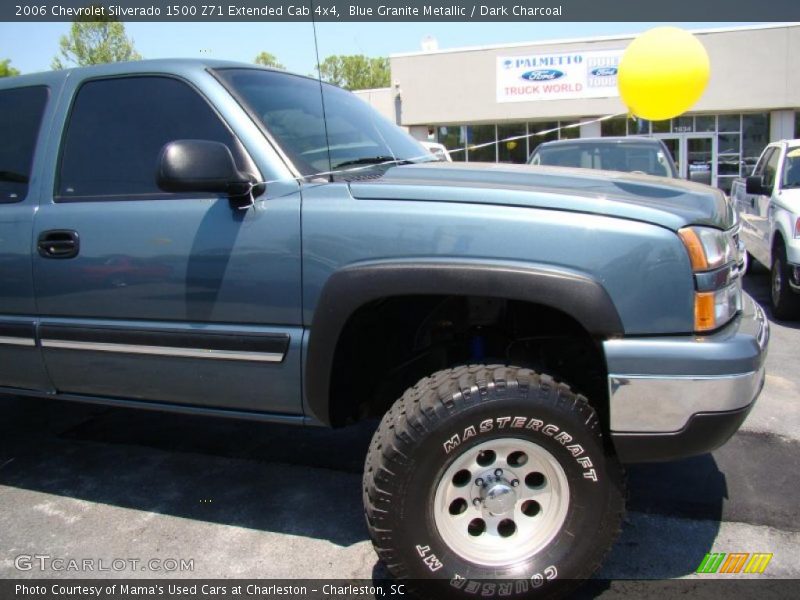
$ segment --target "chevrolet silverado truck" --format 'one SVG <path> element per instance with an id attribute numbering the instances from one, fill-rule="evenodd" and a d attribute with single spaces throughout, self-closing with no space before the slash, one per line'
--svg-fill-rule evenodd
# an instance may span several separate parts
<path id="1" fill-rule="evenodd" d="M 785 140 L 768 145 L 762 153 L 751 175 L 734 181 L 730 195 L 741 222 L 741 237 L 749 255 L 768 268 L 771 274 L 771 292 L 770 297 L 773 313 L 779 319 L 800 319 L 800 139 L 794 140 Z"/>
<path id="2" fill-rule="evenodd" d="M 378 555 L 395 577 L 409 579 L 426 597 L 536 597 L 563 594 L 596 571 L 614 542 L 624 510 L 623 463 L 667 460 L 708 452 L 726 441 L 744 420 L 762 387 L 769 329 L 763 312 L 741 288 L 735 212 L 720 191 L 679 180 L 577 169 L 438 162 L 408 135 L 347 91 L 304 77 L 244 64 L 184 60 L 123 63 L 9 78 L 0 82 L 0 390 L 7 394 L 312 426 L 342 427 L 362 419 L 381 419 L 364 463 L 363 498 L 368 528 Z"/>

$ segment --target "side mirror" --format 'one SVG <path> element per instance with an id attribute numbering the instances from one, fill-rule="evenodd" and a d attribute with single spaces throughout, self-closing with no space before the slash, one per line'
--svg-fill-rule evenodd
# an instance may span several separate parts
<path id="1" fill-rule="evenodd" d="M 760 195 L 765 193 L 764 191 L 763 176 L 748 176 L 745 180 L 745 190 L 747 194 L 756 195 Z"/>
<path id="2" fill-rule="evenodd" d="M 156 179 L 159 188 L 168 192 L 206 192 L 226 194 L 232 197 L 247 195 L 251 189 L 251 179 L 249 175 L 238 170 L 230 150 L 224 143 L 202 140 L 177 140 L 165 144 L 160 155 Z"/>

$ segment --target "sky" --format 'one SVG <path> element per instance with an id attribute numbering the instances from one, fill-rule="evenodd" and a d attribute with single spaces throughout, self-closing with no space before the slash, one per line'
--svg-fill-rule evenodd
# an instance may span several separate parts
<path id="1" fill-rule="evenodd" d="M 418 51 L 423 37 L 434 36 L 440 49 L 493 44 L 498 44 L 642 32 L 652 27 L 670 23 L 436 23 L 415 22 L 411 23 L 317 23 L 320 59 L 333 54 L 365 54 L 369 56 L 387 56 L 391 54 Z M 290 71 L 311 75 L 316 69 L 312 23 L 266 23 L 126 23 L 126 29 L 143 58 L 208 57 L 249 62 L 261 51 L 272 52 Z M 0 27 L 0 60 L 10 58 L 12 66 L 25 73 L 48 70 L 52 59 L 58 52 L 58 39 L 69 30 L 69 23 L 17 23 L 1 22 Z M 747 25 L 754 23 L 688 23 L 671 23 L 688 30 Z"/>

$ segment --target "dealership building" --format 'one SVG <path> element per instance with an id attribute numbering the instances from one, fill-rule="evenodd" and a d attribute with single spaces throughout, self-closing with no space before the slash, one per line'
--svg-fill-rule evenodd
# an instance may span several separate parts
<path id="1" fill-rule="evenodd" d="M 707 182 L 729 191 L 733 178 L 748 173 L 766 143 L 787 138 L 800 138 L 800 24 L 779 24 L 694 31 L 710 57 L 711 75 L 706 92 L 690 112 L 663 122 L 629 118 L 617 91 L 616 74 L 621 55 L 636 35 L 626 35 L 438 50 L 432 49 L 390 56 L 391 87 L 357 93 L 394 121 L 407 128 L 415 138 L 443 143 L 451 152 L 452 160 L 523 163 L 541 141 L 579 137 L 643 135 L 661 138 L 672 152 L 682 176 Z M 510 137 L 542 133 L 525 139 L 502 141 Z M 620 115 L 603 121 L 597 120 L 608 115 Z"/>

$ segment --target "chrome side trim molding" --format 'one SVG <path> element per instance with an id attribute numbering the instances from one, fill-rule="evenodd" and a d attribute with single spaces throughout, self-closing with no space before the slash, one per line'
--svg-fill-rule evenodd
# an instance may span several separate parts
<path id="1" fill-rule="evenodd" d="M 30 347 L 35 347 L 35 341 L 30 338 L 17 337 L 11 336 L 0 336 L 0 345 L 10 345 Z"/>
<path id="2" fill-rule="evenodd" d="M 746 407 L 756 398 L 764 383 L 765 371 L 763 366 L 755 372 L 720 376 L 675 376 L 663 375 L 653 376 L 612 374 L 608 375 L 610 404 L 610 424 L 612 432 L 654 432 L 664 433 L 680 431 L 694 414 L 711 412 L 730 411 Z"/>
<path id="3" fill-rule="evenodd" d="M 108 352 L 192 358 L 232 360 L 278 363 L 283 360 L 285 353 L 272 353 L 231 350 L 220 350 L 139 345 L 46 339 L 41 339 L 41 345 L 46 348 Z"/>

